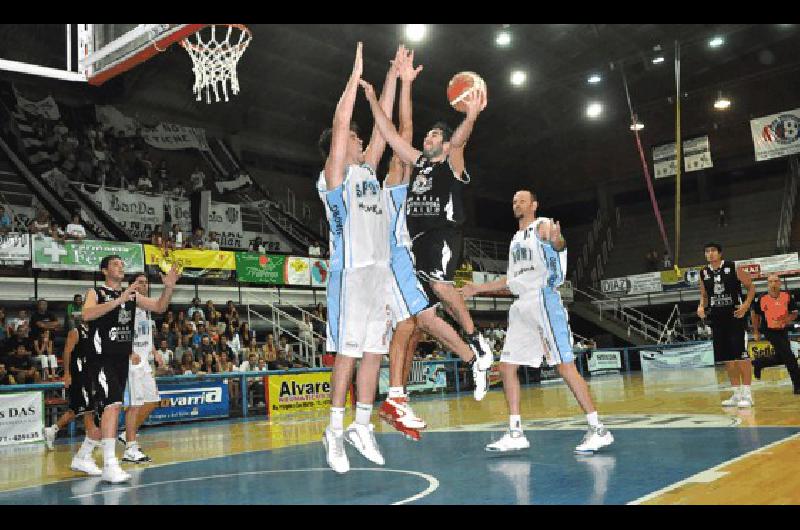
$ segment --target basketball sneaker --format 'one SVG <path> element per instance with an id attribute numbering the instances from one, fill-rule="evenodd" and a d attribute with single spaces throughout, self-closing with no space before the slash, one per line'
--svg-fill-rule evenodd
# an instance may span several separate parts
<path id="1" fill-rule="evenodd" d="M 483 335 L 478 332 L 469 338 L 469 344 L 476 356 L 476 363 L 481 371 L 486 371 L 490 369 L 494 361 L 494 357 L 490 345 Z"/>
<path id="2" fill-rule="evenodd" d="M 74 471 L 85 473 L 91 476 L 99 476 L 103 474 L 103 472 L 99 467 L 91 456 L 85 458 L 81 458 L 76 454 L 73 458 L 71 464 L 70 469 Z"/>
<path id="3" fill-rule="evenodd" d="M 613 443 L 614 439 L 612 435 L 603 425 L 596 427 L 590 426 L 583 440 L 575 449 L 575 453 L 592 453 Z"/>
<path id="4" fill-rule="evenodd" d="M 512 430 L 514 431 L 507 431 L 502 438 L 485 446 L 485 450 L 491 452 L 503 452 L 527 449 L 530 447 L 530 443 L 522 431 Z"/>
<path id="5" fill-rule="evenodd" d="M 54 426 L 44 428 L 44 435 L 46 446 L 48 450 L 54 450 L 54 443 L 57 433 L 57 425 L 52 425 Z"/>
<path id="6" fill-rule="evenodd" d="M 374 435 L 374 427 L 371 423 L 367 426 L 354 422 L 346 429 L 344 436 L 345 440 L 356 448 L 365 458 L 378 465 L 384 465 L 385 461 L 381 453 Z"/>
<path id="7" fill-rule="evenodd" d="M 122 460 L 126 462 L 141 463 L 149 462 L 152 460 L 149 456 L 142 452 L 138 445 L 133 446 L 128 448 L 124 451 Z"/>
<path id="8" fill-rule="evenodd" d="M 740 392 L 737 386 L 730 398 L 722 401 L 721 404 L 724 407 L 733 407 L 737 406 L 740 400 Z"/>
<path id="9" fill-rule="evenodd" d="M 125 430 L 118 435 L 117 440 L 118 442 L 123 444 L 124 445 L 128 444 L 127 443 L 126 434 Z"/>
<path id="10" fill-rule="evenodd" d="M 346 473 L 350 468 L 349 462 L 344 447 L 344 431 L 337 432 L 327 426 L 322 438 L 322 441 L 326 451 L 326 457 L 329 467 L 337 473 Z"/>
<path id="11" fill-rule="evenodd" d="M 409 404 L 407 396 L 393 398 L 387 398 L 382 405 L 379 411 L 379 415 L 384 419 L 388 421 L 395 421 L 407 428 L 414 429 L 423 429 L 427 427 L 427 423 L 416 415 Z"/>
<path id="12" fill-rule="evenodd" d="M 128 482 L 132 477 L 119 466 L 119 461 L 115 458 L 105 463 L 102 472 L 102 478 L 104 482 L 115 483 Z"/>
<path id="13" fill-rule="evenodd" d="M 480 401 L 485 397 L 488 391 L 489 383 L 489 371 L 480 369 L 479 361 L 477 359 L 472 366 L 472 373 L 475 385 L 474 392 L 474 396 L 475 400 Z"/>
<path id="14" fill-rule="evenodd" d="M 751 394 L 744 394 L 739 397 L 738 403 L 737 401 L 736 406 L 739 408 L 750 408 L 754 406 L 754 400 Z"/>

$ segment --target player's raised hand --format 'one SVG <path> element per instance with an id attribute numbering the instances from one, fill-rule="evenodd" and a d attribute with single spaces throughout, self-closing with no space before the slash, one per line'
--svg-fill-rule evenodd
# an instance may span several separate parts
<path id="1" fill-rule="evenodd" d="M 363 43 L 359 41 L 357 44 L 357 49 L 352 72 L 351 77 L 356 78 L 360 78 L 363 72 L 363 59 L 362 57 Z"/>
<path id="2" fill-rule="evenodd" d="M 487 104 L 487 100 L 485 91 L 477 89 L 474 89 L 465 97 L 463 101 L 466 107 L 466 113 L 468 117 L 476 118 L 478 114 L 484 110 Z"/>
<path id="3" fill-rule="evenodd" d="M 399 77 L 402 70 L 406 55 L 405 48 L 402 44 L 398 48 L 395 56 L 390 62 L 390 71 L 395 77 Z"/>
<path id="4" fill-rule="evenodd" d="M 120 295 L 120 299 L 122 300 L 122 304 L 124 304 L 131 300 L 135 300 L 136 296 L 136 292 L 137 284 L 134 282 L 128 286 L 126 290 Z"/>
<path id="5" fill-rule="evenodd" d="M 165 287 L 169 287 L 174 288 L 178 280 L 181 276 L 181 274 L 176 263 L 173 263 L 169 271 L 166 276 L 164 274 L 160 274 L 162 282 Z"/>
<path id="6" fill-rule="evenodd" d="M 364 90 L 364 92 L 368 100 L 373 101 L 371 100 L 376 100 L 376 95 L 373 86 L 368 82 L 360 78 L 359 84 Z"/>
<path id="7" fill-rule="evenodd" d="M 413 82 L 419 73 L 423 70 L 423 66 L 419 65 L 416 69 L 413 65 L 414 57 L 414 50 L 408 50 L 405 56 L 400 73 L 401 80 L 405 82 Z"/>
<path id="8" fill-rule="evenodd" d="M 548 239 L 552 245 L 558 244 L 562 239 L 561 231 L 560 222 L 556 221 L 552 221 L 549 225 L 549 230 Z"/>

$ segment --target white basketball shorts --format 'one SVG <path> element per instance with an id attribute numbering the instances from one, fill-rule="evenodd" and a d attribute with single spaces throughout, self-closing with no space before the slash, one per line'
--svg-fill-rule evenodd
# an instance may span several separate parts
<path id="1" fill-rule="evenodd" d="M 392 328 L 392 310 L 391 306 L 392 288 L 392 277 L 388 265 L 372 265 L 368 266 L 329 272 L 327 291 L 328 314 L 327 331 L 327 350 L 348 356 L 361 358 L 364 352 L 384 354 L 388 352 Z"/>
<path id="2" fill-rule="evenodd" d="M 123 405 L 126 407 L 133 406 L 140 406 L 146 403 L 160 402 L 160 397 L 156 385 L 155 378 L 149 365 L 146 361 L 142 361 L 137 365 L 129 364 L 128 378 L 125 392 Z"/>
<path id="3" fill-rule="evenodd" d="M 510 306 L 508 320 L 509 324 L 500 362 L 536 367 L 540 367 L 543 359 L 547 360 L 548 366 L 574 361 L 572 332 L 569 327 L 568 314 L 564 307 L 559 293 L 552 289 L 547 288 L 526 293 Z"/>

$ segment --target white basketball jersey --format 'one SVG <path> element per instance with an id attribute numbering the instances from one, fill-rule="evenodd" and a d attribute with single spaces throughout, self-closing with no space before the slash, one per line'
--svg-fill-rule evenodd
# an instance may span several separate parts
<path id="1" fill-rule="evenodd" d="M 507 278 L 508 286 L 512 293 L 521 296 L 528 292 L 548 288 L 555 289 L 563 283 L 566 270 L 566 248 L 560 253 L 553 249 L 549 242 L 541 241 L 537 234 L 538 225 L 550 219 L 544 218 L 537 218 L 526 228 L 517 232 L 512 239 L 509 251 Z"/>
<path id="2" fill-rule="evenodd" d="M 136 311 L 133 344 L 133 352 L 139 355 L 148 368 L 149 366 L 151 353 L 154 348 L 153 343 L 153 323 L 148 312 L 141 308 L 136 307 Z"/>
<path id="3" fill-rule="evenodd" d="M 408 231 L 405 208 L 408 190 L 408 184 L 402 184 L 384 188 L 386 196 L 391 249 L 399 248 L 411 248 L 412 241 Z"/>
<path id="4" fill-rule="evenodd" d="M 332 190 L 327 190 L 324 171 L 320 173 L 317 186 L 319 195 L 325 206 L 330 229 L 330 259 L 329 270 L 334 271 L 367 266 L 375 264 L 388 264 L 390 256 L 389 249 L 388 224 L 385 195 L 373 169 L 366 164 L 348 166 L 343 184 Z"/>

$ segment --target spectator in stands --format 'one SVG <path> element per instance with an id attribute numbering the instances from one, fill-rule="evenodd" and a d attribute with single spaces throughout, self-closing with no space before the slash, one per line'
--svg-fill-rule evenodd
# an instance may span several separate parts
<path id="1" fill-rule="evenodd" d="M 48 380 L 55 379 L 58 366 L 56 357 L 53 353 L 53 343 L 49 329 L 44 329 L 38 339 L 33 340 L 33 351 L 39 364 L 42 368 L 43 377 Z"/>
<path id="2" fill-rule="evenodd" d="M 181 361 L 179 373 L 183 375 L 190 375 L 198 372 L 198 367 L 195 363 L 193 353 L 186 352 L 181 355 Z"/>
<path id="3" fill-rule="evenodd" d="M 201 302 L 199 298 L 195 297 L 192 301 L 192 305 L 187 311 L 186 315 L 190 320 L 194 320 L 193 314 L 200 313 L 200 320 L 205 320 L 206 317 L 201 306 Z"/>
<path id="4" fill-rule="evenodd" d="M 236 322 L 236 326 L 238 329 L 239 323 L 238 325 L 239 316 L 237 308 L 232 300 L 227 300 L 224 316 L 225 321 L 230 324 Z"/>
<path id="5" fill-rule="evenodd" d="M 262 354 L 269 362 L 273 362 L 276 357 L 277 353 L 277 348 L 274 339 L 273 333 L 268 333 L 265 342 L 262 346 Z"/>
<path id="6" fill-rule="evenodd" d="M 205 354 L 211 353 L 215 353 L 215 347 L 211 342 L 209 334 L 201 334 L 197 333 L 195 338 L 199 337 L 199 343 L 195 347 L 195 356 L 198 356 L 202 359 Z"/>
<path id="7" fill-rule="evenodd" d="M 30 317 L 27 309 L 20 309 L 18 312 L 17 317 L 9 319 L 8 324 L 8 331 L 9 335 L 13 335 L 20 326 L 28 327 L 30 322 Z"/>
<path id="8" fill-rule="evenodd" d="M 255 338 L 253 337 L 241 351 L 242 358 L 249 357 L 250 354 L 254 354 L 258 357 L 262 356 L 261 355 L 261 351 Z"/>
<path id="9" fill-rule="evenodd" d="M 169 183 L 169 173 L 166 159 L 162 159 L 160 163 L 156 172 L 156 178 L 159 183 L 159 192 L 162 193 L 166 190 Z"/>
<path id="10" fill-rule="evenodd" d="M 13 376 L 7 370 L 6 362 L 8 358 L 0 356 L 0 386 L 5 385 L 13 385 L 17 383 Z"/>
<path id="11" fill-rule="evenodd" d="M 162 249 L 166 248 L 166 243 L 163 236 L 161 225 L 155 225 L 150 235 L 150 244 L 157 247 Z"/>
<path id="12" fill-rule="evenodd" d="M 145 174 L 141 174 L 138 179 L 136 189 L 141 192 L 153 192 L 153 187 L 151 179 Z"/>
<path id="13" fill-rule="evenodd" d="M 211 321 L 216 315 L 218 319 L 220 316 L 214 305 L 213 300 L 209 299 L 205 304 L 204 308 L 205 314 Z"/>
<path id="14" fill-rule="evenodd" d="M 10 214 L 6 212 L 4 206 L 0 205 L 0 234 L 5 234 L 9 233 L 12 229 L 12 218 Z"/>
<path id="15" fill-rule="evenodd" d="M 183 182 L 182 181 L 178 181 L 175 186 L 173 190 L 173 194 L 179 197 L 184 197 L 186 194 L 186 188 Z"/>
<path id="16" fill-rule="evenodd" d="M 31 352 L 24 343 L 19 343 L 16 347 L 15 352 L 9 361 L 8 371 L 13 375 L 18 384 L 32 384 L 39 383 L 41 378 L 39 372 L 34 364 L 31 356 Z"/>
<path id="17" fill-rule="evenodd" d="M 178 225 L 179 224 L 173 224 L 171 229 L 169 233 L 170 243 L 172 247 L 178 249 L 183 248 L 184 241 L 184 236 Z"/>
<path id="18" fill-rule="evenodd" d="M 248 322 L 243 322 L 239 329 L 239 334 L 242 345 L 250 345 L 253 340 L 256 340 L 256 336 L 255 332 L 250 330 Z"/>
<path id="19" fill-rule="evenodd" d="M 727 225 L 726 218 L 726 213 L 724 208 L 721 208 L 719 212 L 719 227 L 724 227 Z"/>
<path id="20" fill-rule="evenodd" d="M 173 350 L 169 346 L 167 340 L 163 339 L 159 342 L 159 347 L 157 351 L 160 355 L 162 360 L 162 366 L 168 367 L 172 365 L 175 357 Z"/>
<path id="21" fill-rule="evenodd" d="M 672 268 L 672 264 L 670 256 L 668 251 L 666 249 L 663 254 L 663 267 L 666 271 L 667 270 Z"/>
<path id="22" fill-rule="evenodd" d="M 0 344 L 6 340 L 10 334 L 9 329 L 8 323 L 6 321 L 6 316 L 4 308 L 0 307 Z M 0 350 L 0 356 L 2 353 Z"/>
<path id="23" fill-rule="evenodd" d="M 319 257 L 321 253 L 321 249 L 318 242 L 314 241 L 309 248 L 308 252 L 310 257 Z"/>
<path id="24" fill-rule="evenodd" d="M 44 209 L 39 209 L 34 220 L 30 222 L 28 228 L 31 235 L 41 234 L 46 236 L 49 232 L 51 223 L 49 213 Z"/>
<path id="25" fill-rule="evenodd" d="M 199 249 L 203 249 L 205 244 L 204 237 L 204 231 L 201 227 L 197 227 L 194 231 L 191 237 L 187 243 L 187 248 Z"/>
<path id="26" fill-rule="evenodd" d="M 181 331 L 185 328 L 185 324 L 187 323 L 186 318 L 186 312 L 183 310 L 178 310 L 176 318 L 176 323 Z"/>
<path id="27" fill-rule="evenodd" d="M 302 320 L 298 326 L 298 336 L 300 340 L 306 343 L 311 344 L 312 351 L 316 351 L 316 346 L 312 332 L 312 326 L 310 320 L 310 315 L 304 312 L 302 316 Z"/>
<path id="28" fill-rule="evenodd" d="M 38 339 L 42 332 L 46 330 L 53 332 L 60 330 L 63 327 L 56 317 L 55 314 L 48 310 L 48 304 L 46 300 L 41 299 L 37 302 L 36 311 L 31 315 L 30 326 L 30 338 L 34 340 Z"/>
<path id="29" fill-rule="evenodd" d="M 213 373 L 217 373 L 221 372 L 218 359 L 216 354 L 210 352 L 202 355 L 202 363 L 200 369 L 200 373 L 206 374 Z"/>
<path id="30" fill-rule="evenodd" d="M 178 333 L 176 341 L 176 345 L 174 349 L 174 357 L 179 360 L 183 359 L 183 355 L 187 353 L 193 355 L 192 348 L 187 343 L 184 335 Z"/>
<path id="31" fill-rule="evenodd" d="M 232 346 L 228 342 L 228 338 L 222 335 L 216 348 L 217 355 L 220 355 L 224 353 L 227 354 L 227 358 L 233 360 L 234 364 L 238 364 L 237 360 L 237 356 Z"/>
<path id="32" fill-rule="evenodd" d="M 52 221 L 50 225 L 49 234 L 48 232 L 48 237 L 54 241 L 60 242 L 64 242 L 65 238 L 65 234 L 61 229 L 56 221 Z"/>
<path id="33" fill-rule="evenodd" d="M 205 248 L 209 250 L 220 250 L 219 239 L 217 233 L 213 231 L 209 231 L 208 240 L 205 245 Z"/>
<path id="34" fill-rule="evenodd" d="M 256 371 L 258 368 L 258 355 L 255 353 L 249 353 L 246 360 L 241 363 L 239 367 L 239 371 L 243 372 L 252 371 Z"/>
<path id="35" fill-rule="evenodd" d="M 196 166 L 193 173 L 190 176 L 190 180 L 191 184 L 192 192 L 196 192 L 200 191 L 204 189 L 204 185 L 205 175 L 198 165 Z"/>
<path id="36" fill-rule="evenodd" d="M 81 218 L 79 213 L 74 213 L 72 216 L 72 220 L 70 224 L 67 225 L 65 233 L 66 239 L 70 239 L 74 240 L 81 241 L 86 238 L 86 231 L 84 227 L 81 222 Z"/>

